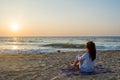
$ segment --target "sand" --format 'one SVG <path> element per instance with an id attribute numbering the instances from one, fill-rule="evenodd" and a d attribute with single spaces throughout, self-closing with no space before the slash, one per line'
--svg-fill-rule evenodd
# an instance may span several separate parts
<path id="1" fill-rule="evenodd" d="M 120 50 L 115 50 L 117 51 L 98 51 L 99 59 L 96 64 L 96 65 L 101 64 L 105 67 L 110 69 L 114 71 L 116 73 L 108 73 L 93 75 L 81 76 L 83 75 L 74 76 L 76 75 L 65 76 L 60 73 L 60 70 L 64 67 L 69 66 L 70 64 L 74 59 L 76 55 L 84 53 L 84 51 L 77 52 L 55 53 L 49 53 L 31 54 L 0 54 L 0 80 L 120 80 Z"/>

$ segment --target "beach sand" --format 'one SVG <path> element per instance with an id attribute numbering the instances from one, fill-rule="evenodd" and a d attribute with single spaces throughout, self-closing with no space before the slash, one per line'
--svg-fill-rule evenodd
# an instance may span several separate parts
<path id="1" fill-rule="evenodd" d="M 113 51 L 113 50 L 111 51 L 98 51 L 99 59 L 96 64 L 96 65 L 100 64 L 107 68 L 108 68 L 115 72 L 116 73 L 106 73 L 102 74 L 90 75 L 84 76 L 80 75 L 74 76 L 76 75 L 65 76 L 60 73 L 60 70 L 65 67 L 70 65 L 70 63 L 74 60 L 76 55 L 84 53 L 84 51 L 77 52 L 73 52 L 57 53 L 49 53 L 31 54 L 0 54 L 0 80 L 120 80 L 120 50 Z"/>

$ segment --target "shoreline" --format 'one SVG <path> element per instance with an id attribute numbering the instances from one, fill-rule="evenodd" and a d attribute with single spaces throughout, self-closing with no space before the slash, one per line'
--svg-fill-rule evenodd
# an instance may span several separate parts
<path id="1" fill-rule="evenodd" d="M 97 61 L 96 65 L 100 64 L 107 68 L 108 68 L 114 71 L 116 73 L 109 73 L 93 75 L 83 76 L 79 75 L 79 76 L 70 75 L 72 76 L 60 76 L 60 70 L 66 66 L 70 66 L 70 64 L 75 58 L 78 54 L 82 54 L 86 51 L 69 52 L 65 52 L 45 53 L 35 53 L 31 54 L 27 53 L 17 54 L 6 54 L 0 53 L 0 80 L 80 80 L 78 79 L 85 80 L 89 80 L 94 78 L 96 80 L 107 80 L 111 79 L 119 80 L 120 78 L 120 70 L 119 66 L 120 62 L 120 50 L 108 50 L 104 51 L 102 50 L 98 50 L 97 52 L 99 56 L 99 60 Z"/>
<path id="2" fill-rule="evenodd" d="M 9 51 L 9 49 L 7 52 L 1 51 L 0 54 L 48 54 L 61 53 L 72 53 L 81 52 L 85 52 L 85 49 L 81 50 L 75 50 L 71 51 L 73 50 L 69 51 L 66 51 L 58 50 L 51 52 L 52 51 L 48 52 L 43 52 L 45 51 L 41 52 L 29 52 L 23 51 L 23 52 L 20 50 L 10 50 L 11 51 L 12 51 L 14 52 L 9 52 Z M 120 50 L 97 50 L 97 52 L 104 51 L 120 51 Z M 32 50 L 34 50 L 33 48 Z"/>

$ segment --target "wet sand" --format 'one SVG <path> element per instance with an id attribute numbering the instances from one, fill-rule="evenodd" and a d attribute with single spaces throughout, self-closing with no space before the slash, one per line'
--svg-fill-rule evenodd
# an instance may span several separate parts
<path id="1" fill-rule="evenodd" d="M 108 73 L 102 74 L 90 75 L 84 76 L 80 75 L 76 76 L 75 75 L 67 76 L 61 75 L 60 71 L 63 67 L 70 66 L 70 64 L 74 59 L 76 55 L 84 53 L 84 51 L 77 52 L 73 52 L 57 53 L 49 53 L 31 54 L 0 54 L 0 80 L 120 80 L 120 50 L 113 51 L 113 50 L 111 51 L 98 51 L 99 59 L 96 64 L 96 65 L 100 64 L 107 68 L 108 68 L 115 72 L 116 73 Z"/>

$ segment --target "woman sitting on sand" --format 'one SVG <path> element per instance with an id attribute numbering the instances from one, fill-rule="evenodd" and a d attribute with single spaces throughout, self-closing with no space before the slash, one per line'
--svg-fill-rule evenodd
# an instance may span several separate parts
<path id="1" fill-rule="evenodd" d="M 73 64 L 71 65 L 78 69 L 80 69 L 80 71 L 85 72 L 93 72 L 94 68 L 94 64 L 96 63 L 96 47 L 94 42 L 90 41 L 86 43 L 86 54 L 85 52 L 82 56 L 78 55 L 80 56 L 76 56 L 76 58 Z"/>

